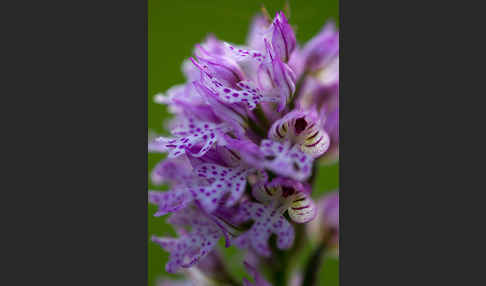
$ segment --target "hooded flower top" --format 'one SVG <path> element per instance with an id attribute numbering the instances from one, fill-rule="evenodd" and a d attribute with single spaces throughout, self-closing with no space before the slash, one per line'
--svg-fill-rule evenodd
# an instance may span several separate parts
<path id="1" fill-rule="evenodd" d="M 317 208 L 311 196 L 311 180 L 315 163 L 337 147 L 338 111 L 338 34 L 333 25 L 327 25 L 321 33 L 301 48 L 297 43 L 294 32 L 284 14 L 280 12 L 271 20 L 259 15 L 254 19 L 245 46 L 228 43 L 211 36 L 195 47 L 193 56 L 183 62 L 182 69 L 188 81 L 154 97 L 156 102 L 167 106 L 173 117 L 168 124 L 170 135 L 154 137 L 149 143 L 149 152 L 167 153 L 167 158 L 158 164 L 150 174 L 154 185 L 169 184 L 169 191 L 150 190 L 149 201 L 159 207 L 156 216 L 170 215 L 168 220 L 176 229 L 178 237 L 152 237 L 154 241 L 171 254 L 165 270 L 172 273 L 195 266 L 213 251 L 219 239 L 224 237 L 227 247 L 233 246 L 245 249 L 263 257 L 271 256 L 270 237 L 275 235 L 277 249 L 290 249 L 295 239 L 294 224 L 308 223 L 316 216 Z M 250 264 L 245 265 L 255 279 L 255 285 L 269 285 Z"/>

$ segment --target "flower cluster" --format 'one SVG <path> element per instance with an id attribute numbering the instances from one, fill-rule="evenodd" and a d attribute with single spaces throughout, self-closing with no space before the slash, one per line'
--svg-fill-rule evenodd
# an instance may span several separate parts
<path id="1" fill-rule="evenodd" d="M 215 253 L 215 247 L 220 238 L 224 238 L 226 245 L 246 249 L 258 257 L 269 257 L 272 253 L 270 237 L 275 234 L 277 248 L 283 250 L 291 248 L 295 239 L 294 223 L 306 223 L 314 219 L 321 204 L 316 204 L 311 197 L 313 170 L 317 160 L 336 161 L 338 152 L 339 82 L 339 59 L 338 32 L 332 24 L 327 24 L 318 35 L 301 48 L 297 43 L 294 32 L 283 12 L 278 12 L 273 20 L 258 14 L 254 19 L 245 46 L 220 41 L 212 35 L 195 47 L 193 56 L 181 65 L 188 82 L 171 88 L 165 93 L 155 95 L 155 102 L 166 105 L 173 116 L 168 125 L 170 136 L 158 136 L 149 141 L 149 151 L 166 153 L 167 157 L 154 168 L 150 177 L 155 185 L 169 184 L 169 191 L 149 191 L 149 202 L 158 206 L 155 216 L 171 215 L 167 221 L 172 224 L 178 233 L 177 237 L 152 237 L 154 241 L 171 254 L 165 270 L 172 273 L 195 266 Z M 255 284 L 245 280 L 245 285 L 269 285 L 249 263 L 244 264 L 255 278 Z"/>

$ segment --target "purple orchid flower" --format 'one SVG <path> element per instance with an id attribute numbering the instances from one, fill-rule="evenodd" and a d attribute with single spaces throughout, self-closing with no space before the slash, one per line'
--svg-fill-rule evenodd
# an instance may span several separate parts
<path id="1" fill-rule="evenodd" d="M 168 154 L 166 158 L 155 166 L 150 176 L 154 185 L 169 184 L 169 191 L 149 190 L 149 202 L 158 206 L 155 216 L 159 217 L 169 214 L 167 221 L 175 228 L 178 237 L 152 237 L 153 241 L 171 254 L 165 270 L 171 273 L 182 271 L 191 279 L 184 281 L 165 281 L 166 285 L 205 285 L 214 278 L 222 282 L 230 281 L 227 275 L 216 275 L 222 264 L 211 264 L 211 259 L 215 257 L 217 241 L 224 237 L 226 247 L 238 247 L 254 258 L 251 265 L 245 262 L 245 266 L 255 282 L 243 281 L 245 286 L 270 286 L 253 265 L 259 265 L 261 258 L 271 256 L 270 237 L 276 235 L 276 247 L 282 250 L 292 247 L 295 237 L 294 223 L 323 226 L 327 230 L 336 228 L 336 199 L 330 198 L 316 204 L 311 197 L 312 185 L 310 180 L 315 162 L 337 153 L 339 134 L 339 56 L 338 31 L 328 24 L 321 33 L 300 49 L 297 43 L 294 32 L 284 14 L 279 11 L 273 20 L 259 16 L 255 16 L 245 46 L 224 42 L 211 35 L 195 47 L 192 57 L 184 61 L 181 67 L 187 81 L 155 96 L 156 102 L 167 106 L 173 117 L 166 126 L 170 132 L 170 136 L 157 136 L 149 141 L 148 151 Z"/>
<path id="2" fill-rule="evenodd" d="M 238 220 L 243 221 L 254 220 L 254 223 L 250 229 L 238 237 L 234 240 L 235 244 L 242 248 L 250 248 L 260 255 L 265 256 L 269 256 L 271 252 L 268 245 L 268 239 L 272 233 L 277 234 L 277 247 L 281 249 L 287 249 L 291 247 L 295 236 L 293 226 L 284 218 L 283 213 L 288 212 L 289 216 L 294 222 L 301 223 L 305 223 L 313 219 L 316 213 L 314 204 L 310 196 L 310 187 L 300 182 L 284 178 L 276 178 L 271 182 L 255 184 L 252 194 L 260 203 L 247 201 L 241 204 L 239 209 Z"/>

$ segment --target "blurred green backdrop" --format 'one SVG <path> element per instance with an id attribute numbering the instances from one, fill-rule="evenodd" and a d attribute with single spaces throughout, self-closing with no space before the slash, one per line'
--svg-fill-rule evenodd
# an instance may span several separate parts
<path id="1" fill-rule="evenodd" d="M 184 79 L 181 69 L 181 64 L 183 60 L 191 56 L 194 44 L 202 41 L 208 33 L 212 33 L 221 39 L 239 44 L 244 43 L 251 19 L 259 11 L 263 3 L 272 16 L 279 10 L 283 9 L 286 0 L 273 1 L 251 0 L 240 1 L 222 0 L 181 0 L 177 1 L 161 0 L 148 0 L 148 129 L 160 133 L 164 132 L 163 125 L 164 119 L 168 116 L 165 107 L 153 103 L 153 95 L 159 92 L 164 92 L 173 85 L 183 83 Z M 339 20 L 338 0 L 311 0 L 299 1 L 290 1 L 291 12 L 289 21 L 296 30 L 297 39 L 302 45 L 320 30 L 326 21 L 332 19 L 338 24 Z M 165 218 L 158 218 L 152 217 L 157 208 L 149 204 L 148 211 L 148 285 L 153 286 L 158 278 L 163 276 L 172 277 L 177 276 L 167 274 L 164 269 L 168 254 L 150 240 L 151 235 L 174 235 L 172 228 L 165 223 Z M 320 166 L 314 195 L 320 195 L 325 192 L 338 189 L 338 164 L 330 166 Z M 338 263 L 336 259 L 329 258 L 325 261 L 320 273 L 320 285 L 338 286 Z M 241 253 L 233 248 L 225 249 L 225 254 L 231 257 L 230 270 L 239 277 L 250 277 L 243 271 Z M 149 172 L 165 156 L 158 154 L 149 154 L 148 161 Z M 149 182 L 149 190 L 157 188 Z"/>

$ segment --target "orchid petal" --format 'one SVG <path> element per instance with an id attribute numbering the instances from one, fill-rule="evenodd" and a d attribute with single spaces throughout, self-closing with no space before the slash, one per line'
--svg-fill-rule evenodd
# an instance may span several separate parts
<path id="1" fill-rule="evenodd" d="M 268 257 L 271 253 L 268 243 L 268 241 L 272 233 L 277 234 L 277 247 L 280 249 L 287 249 L 291 247 L 293 243 L 295 234 L 292 225 L 275 209 L 270 206 L 265 206 L 259 203 L 247 201 L 240 205 L 240 211 L 247 220 L 253 220 L 254 222 L 250 229 L 235 239 L 235 244 L 241 247 L 246 247 L 250 246 L 260 255 Z"/>
<path id="2" fill-rule="evenodd" d="M 157 217 L 164 215 L 171 212 L 175 212 L 181 209 L 185 208 L 192 199 L 191 195 L 184 189 L 178 190 L 172 190 L 164 192 L 154 191 L 149 191 L 149 202 L 153 204 L 157 204 L 159 208 L 157 212 L 153 215 Z"/>
<path id="3" fill-rule="evenodd" d="M 252 194 L 256 199 L 265 204 L 271 204 L 276 205 L 281 212 L 287 211 L 291 219 L 295 222 L 300 223 L 305 223 L 315 218 L 316 212 L 316 206 L 310 196 L 310 188 L 307 184 L 285 178 L 277 177 L 269 183 L 260 184 L 253 187 Z"/>
<path id="4" fill-rule="evenodd" d="M 291 54 L 295 48 L 296 44 L 296 40 L 295 35 L 284 14 L 281 12 L 276 14 L 276 16 L 272 24 L 273 29 L 272 40 L 272 45 L 277 55 L 281 60 L 287 62 Z"/>
<path id="5" fill-rule="evenodd" d="M 316 207 L 314 201 L 308 196 L 302 193 L 300 193 L 294 197 L 292 201 L 290 208 L 288 210 L 289 217 L 296 223 L 306 223 L 310 221 L 315 218 L 316 214 Z"/>
<path id="6" fill-rule="evenodd" d="M 314 157 L 318 157 L 326 152 L 330 144 L 330 137 L 324 129 L 319 121 L 315 112 L 305 112 L 294 110 L 282 118 L 274 122 L 269 132 L 268 137 L 274 140 L 280 141 L 289 140 L 299 145 L 301 151 Z"/>
<path id="7" fill-rule="evenodd" d="M 255 61 L 259 63 L 263 63 L 266 58 L 265 54 L 259 51 L 255 50 L 247 49 L 239 47 L 236 47 L 230 44 L 225 42 L 226 51 L 227 51 L 229 56 L 234 60 L 237 62 L 251 61 Z"/>
<path id="8" fill-rule="evenodd" d="M 181 226 L 190 226 L 191 231 L 177 238 L 163 237 L 152 236 L 152 241 L 156 242 L 163 248 L 170 253 L 169 260 L 166 265 L 166 271 L 170 273 L 175 273 L 181 267 L 189 267 L 193 265 L 210 252 L 217 243 L 219 239 L 223 234 L 222 230 L 209 218 L 203 213 L 193 208 L 189 208 L 174 214 L 169 218 L 169 222 Z"/>
<path id="9" fill-rule="evenodd" d="M 149 151 L 156 152 L 169 152 L 168 158 L 173 158 L 181 155 L 187 153 L 195 157 L 202 157 L 221 136 L 222 132 L 227 130 L 227 125 L 223 124 L 219 124 L 217 125 L 213 123 L 197 121 L 190 117 L 189 121 L 189 125 L 173 129 L 172 134 L 176 136 L 172 138 L 162 137 L 158 137 L 149 144 Z M 201 146 L 195 152 L 194 149 L 197 145 Z"/>
<path id="10" fill-rule="evenodd" d="M 198 177 L 209 180 L 210 184 L 206 186 L 199 186 L 190 190 L 195 200 L 199 202 L 204 210 L 210 213 L 214 211 L 218 206 L 222 198 L 228 193 L 228 197 L 225 203 L 227 207 L 234 205 L 244 192 L 246 185 L 246 176 L 249 171 L 250 170 L 239 167 L 240 168 L 228 168 L 213 164 L 202 164 L 195 169 Z"/>
<path id="11" fill-rule="evenodd" d="M 310 176 L 312 169 L 313 158 L 300 150 L 298 145 L 291 147 L 288 141 L 282 143 L 269 140 L 263 140 L 260 146 L 260 149 L 265 157 L 264 166 L 270 170 L 282 176 L 286 176 L 301 181 L 305 180 Z"/>
<path id="12" fill-rule="evenodd" d="M 169 183 L 176 184 L 188 178 L 192 173 L 192 167 L 189 160 L 186 156 L 179 156 L 179 157 L 167 159 L 157 164 L 154 168 L 151 174 L 151 178 L 154 185 L 160 185 L 164 183 Z"/>

